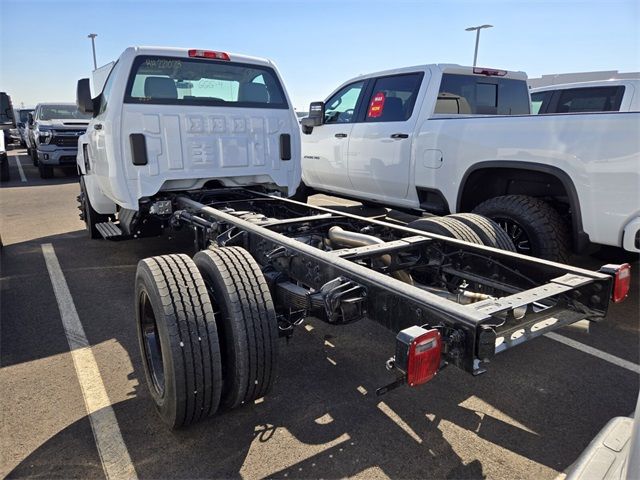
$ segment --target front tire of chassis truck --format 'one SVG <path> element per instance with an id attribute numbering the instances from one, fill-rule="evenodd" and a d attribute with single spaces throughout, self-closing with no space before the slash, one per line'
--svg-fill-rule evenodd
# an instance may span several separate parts
<path id="1" fill-rule="evenodd" d="M 86 186 L 82 175 L 80 178 L 80 195 L 78 196 L 79 208 L 81 212 L 79 217 L 85 222 L 85 226 L 89 234 L 89 238 L 94 239 L 101 239 L 102 237 L 96 226 L 99 223 L 107 222 L 110 216 L 106 215 L 100 214 L 94 210 L 90 202 L 90 200 L 86 190 Z"/>
<path id="2" fill-rule="evenodd" d="M 188 256 L 182 254 L 157 256 L 141 260 L 137 267 L 135 287 L 137 331 L 146 380 L 152 398 L 162 420 L 172 428 L 180 428 L 204 419 L 216 413 L 220 402 L 222 387 L 222 374 L 219 339 L 213 309 L 203 280 L 194 263 Z"/>
<path id="3" fill-rule="evenodd" d="M 221 404 L 224 408 L 231 409 L 265 396 L 270 389 L 276 375 L 278 328 L 274 306 L 269 289 L 259 266 L 245 249 L 238 247 L 213 247 L 195 254 L 194 261 L 204 280 L 213 307 L 220 338 L 223 378 L 224 378 Z"/>
<path id="4" fill-rule="evenodd" d="M 570 253 L 570 234 L 566 223 L 555 209 L 546 202 L 540 199 L 523 195 L 508 195 L 493 198 L 486 201 L 474 208 L 473 212 L 490 218 L 500 225 L 508 234 L 516 247 L 516 252 L 562 263 L 567 263 Z"/>

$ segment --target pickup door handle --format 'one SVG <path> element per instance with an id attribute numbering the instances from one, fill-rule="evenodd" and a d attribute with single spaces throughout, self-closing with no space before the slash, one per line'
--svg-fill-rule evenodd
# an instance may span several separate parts
<path id="1" fill-rule="evenodd" d="M 102 128 L 102 124 L 95 124 L 94 127 L 95 130 L 101 130 Z"/>
<path id="2" fill-rule="evenodd" d="M 409 135 L 404 133 L 395 133 L 390 136 L 393 139 L 405 139 L 409 137 Z"/>
<path id="3" fill-rule="evenodd" d="M 336 133 L 335 136 L 337 138 L 346 138 L 347 136 L 347 134 L 345 133 Z"/>

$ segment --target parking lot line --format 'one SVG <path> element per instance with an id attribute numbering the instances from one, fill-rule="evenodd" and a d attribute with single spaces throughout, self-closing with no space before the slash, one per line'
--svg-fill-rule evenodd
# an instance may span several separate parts
<path id="1" fill-rule="evenodd" d="M 80 384 L 98 452 L 100 456 L 104 472 L 108 479 L 136 479 L 137 475 L 124 441 L 108 396 L 96 361 L 80 320 L 53 246 L 49 243 L 41 246 L 51 281 L 76 372 Z"/>
<path id="2" fill-rule="evenodd" d="M 586 345 L 554 332 L 549 332 L 545 334 L 546 337 L 586 353 L 597 357 L 608 362 L 626 369 L 638 374 L 640 374 L 640 366 L 631 362 Z"/>
<path id="3" fill-rule="evenodd" d="M 27 180 L 20 161 L 18 156 L 17 155 L 14 157 L 17 165 L 20 177 L 22 182 L 27 182 Z"/>

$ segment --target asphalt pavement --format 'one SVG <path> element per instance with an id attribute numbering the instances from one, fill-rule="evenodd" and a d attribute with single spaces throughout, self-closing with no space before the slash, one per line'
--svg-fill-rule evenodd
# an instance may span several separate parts
<path id="1" fill-rule="evenodd" d="M 610 262 L 633 261 L 634 275 L 630 299 L 612 307 L 606 321 L 591 326 L 589 333 L 565 328 L 557 333 L 596 350 L 594 355 L 545 336 L 496 356 L 487 373 L 476 378 L 454 368 L 444 370 L 433 381 L 419 389 L 402 388 L 377 398 L 374 390 L 392 379 L 383 364 L 392 353 L 393 335 L 368 319 L 338 328 L 310 318 L 289 341 L 279 342 L 279 375 L 272 392 L 264 399 L 183 430 L 168 431 L 155 411 L 144 381 L 134 322 L 134 275 L 137 262 L 144 257 L 168 253 L 195 253 L 188 232 L 156 238 L 119 242 L 90 240 L 78 215 L 76 196 L 79 192 L 77 176 L 56 171 L 54 179 L 42 180 L 23 149 L 10 152 L 11 181 L 0 186 L 0 289 L 0 477 L 105 478 L 104 453 L 98 450 L 87 410 L 86 391 L 81 388 L 42 248 L 50 243 L 59 262 L 72 301 L 87 338 L 122 439 L 138 478 L 432 478 L 553 479 L 567 468 L 611 417 L 631 414 L 636 404 L 640 375 L 607 359 L 606 353 L 637 366 L 640 362 L 638 259 L 611 248 L 571 260 L 574 264 L 591 268 Z M 315 196 L 313 202 L 327 206 L 360 206 L 331 197 Z"/>

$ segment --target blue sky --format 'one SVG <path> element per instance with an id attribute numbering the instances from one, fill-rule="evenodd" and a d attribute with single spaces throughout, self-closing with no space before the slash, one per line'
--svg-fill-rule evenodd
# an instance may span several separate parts
<path id="1" fill-rule="evenodd" d="M 397 67 L 429 63 L 472 64 L 475 34 L 463 30 L 469 26 L 490 23 L 495 27 L 481 33 L 478 65 L 525 71 L 533 78 L 544 74 L 601 70 L 640 71 L 640 0 L 586 1 L 486 1 L 464 0 L 434 1 L 319 0 L 259 1 L 100 1 L 88 0 L 70 1 L 0 0 L 0 88 L 11 95 L 15 105 L 33 105 L 40 101 L 74 101 L 76 79 L 90 76 L 92 61 L 89 33 L 95 32 L 98 66 L 115 59 L 129 45 L 154 45 L 212 49 L 268 57 L 277 62 L 296 108 L 305 109 L 311 100 L 321 100 L 339 84 L 357 74 Z"/>

